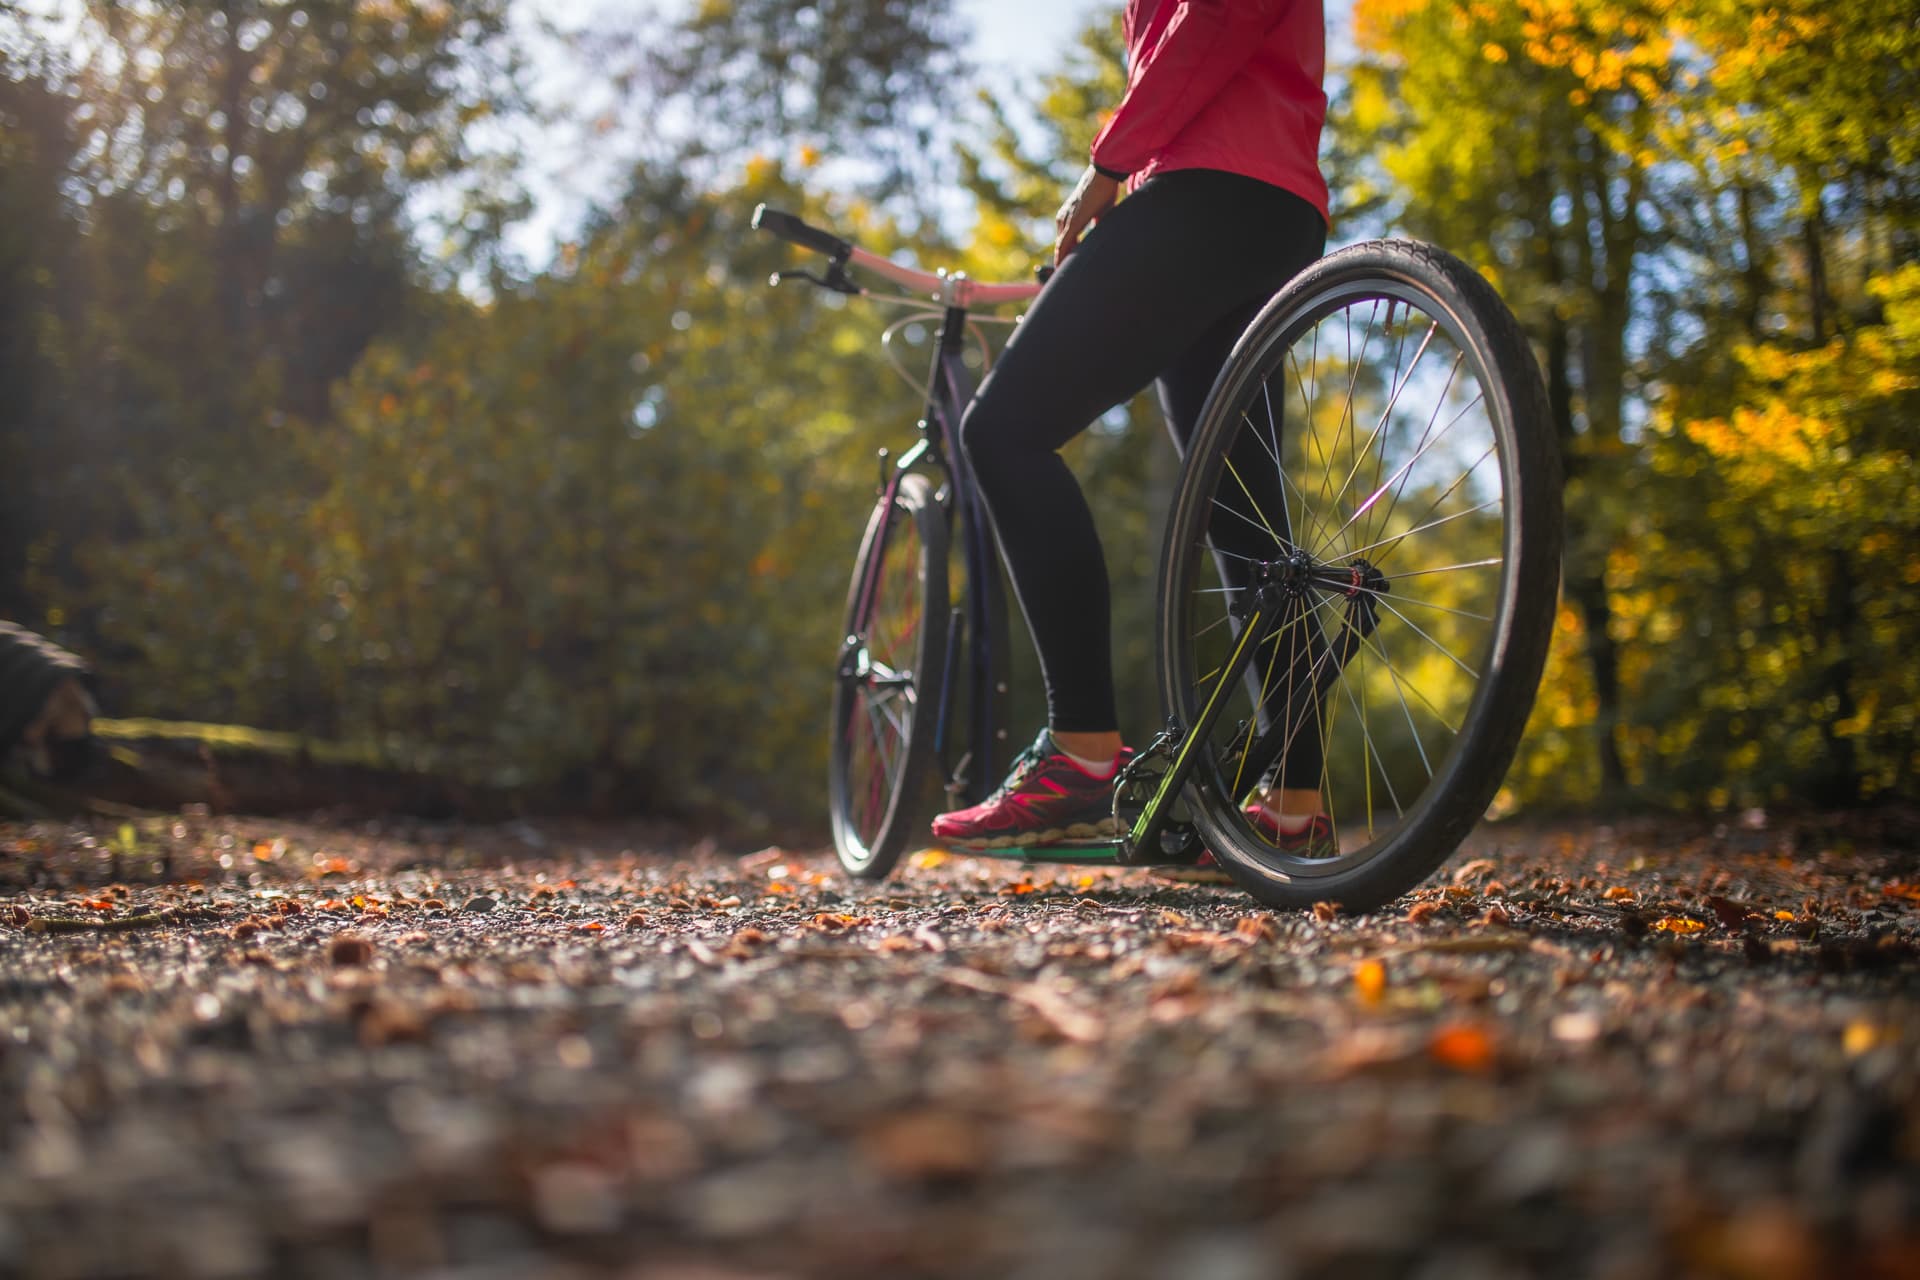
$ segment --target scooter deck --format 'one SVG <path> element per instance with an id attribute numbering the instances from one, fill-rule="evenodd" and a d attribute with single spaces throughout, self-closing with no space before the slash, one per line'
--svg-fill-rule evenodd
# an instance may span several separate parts
<path id="1" fill-rule="evenodd" d="M 976 849 L 955 847 L 945 850 L 955 856 L 988 858 L 1034 864 L 1059 864 L 1125 866 L 1121 859 L 1122 842 L 1116 838 L 1073 843 Z"/>

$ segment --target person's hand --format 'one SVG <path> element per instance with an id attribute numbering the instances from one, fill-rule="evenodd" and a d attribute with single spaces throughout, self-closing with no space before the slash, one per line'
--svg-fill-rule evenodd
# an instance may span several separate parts
<path id="1" fill-rule="evenodd" d="M 1054 260 L 1056 266 L 1062 263 L 1078 244 L 1084 231 L 1114 204 L 1119 195 L 1119 182 L 1089 165 L 1056 215 L 1056 241 Z"/>

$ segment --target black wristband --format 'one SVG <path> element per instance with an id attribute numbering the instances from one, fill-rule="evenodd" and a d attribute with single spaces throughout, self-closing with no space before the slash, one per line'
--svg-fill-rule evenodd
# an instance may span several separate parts
<path id="1" fill-rule="evenodd" d="M 1104 167 L 1095 162 L 1089 162 L 1094 171 L 1102 176 L 1115 181 L 1124 181 L 1131 175 Z"/>

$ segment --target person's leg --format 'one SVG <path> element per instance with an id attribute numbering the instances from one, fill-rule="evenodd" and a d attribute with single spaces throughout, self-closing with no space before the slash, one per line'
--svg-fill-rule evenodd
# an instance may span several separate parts
<path id="1" fill-rule="evenodd" d="M 1114 208 L 1062 266 L 1021 324 L 965 417 L 962 440 L 994 520 L 1015 590 L 1038 649 L 1048 694 L 1049 722 L 1058 735 L 1112 735 L 1118 728 L 1112 677 L 1108 581 L 1091 511 L 1058 450 L 1103 412 L 1131 397 L 1221 323 L 1222 316 L 1263 300 L 1302 265 L 1301 244 L 1310 240 L 1316 254 L 1325 232 L 1316 212 L 1296 197 L 1237 175 L 1185 170 L 1157 178 Z"/>
<path id="2" fill-rule="evenodd" d="M 1218 570 L 1226 586 L 1243 589 L 1248 585 L 1250 560 L 1272 558 L 1276 549 L 1268 528 L 1291 541 L 1283 482 L 1267 449 L 1277 448 L 1284 426 L 1279 420 L 1284 402 L 1272 403 L 1274 440 L 1265 444 L 1251 432 L 1238 432 L 1230 459 L 1235 483 L 1222 485 L 1219 500 L 1226 509 L 1215 520 L 1211 535 Z M 1235 343 L 1267 299 L 1259 296 L 1227 313 L 1163 372 L 1158 381 L 1159 396 L 1170 433 L 1183 459 L 1209 394 Z M 1315 716 L 1288 731 L 1291 741 L 1279 774 L 1260 799 L 1282 832 L 1306 829 L 1323 807 L 1320 790 L 1322 767 L 1320 724 Z M 1292 690 L 1311 675 L 1303 629 L 1294 626 L 1275 642 L 1290 646 L 1279 665 L 1286 675 L 1266 684 L 1262 719 L 1285 717 Z M 1318 258 L 1324 247 L 1324 237 L 1308 234 L 1297 245 L 1289 277 Z"/>

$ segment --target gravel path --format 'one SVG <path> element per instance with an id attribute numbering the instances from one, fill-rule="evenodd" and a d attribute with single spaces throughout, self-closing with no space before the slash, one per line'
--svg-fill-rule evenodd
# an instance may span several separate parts
<path id="1" fill-rule="evenodd" d="M 1920 1276 L 1920 858 L 1874 829 L 1487 829 L 1431 885 L 1382 914 L 1270 913 L 1233 891 L 1163 886 L 1142 875 L 927 855 L 878 887 L 841 880 L 825 855 L 770 849 L 737 858 L 663 830 L 367 828 L 189 817 L 89 828 L 0 826 L 0 1275 L 27 1277 L 682 1277 L 1175 1277 Z"/>

